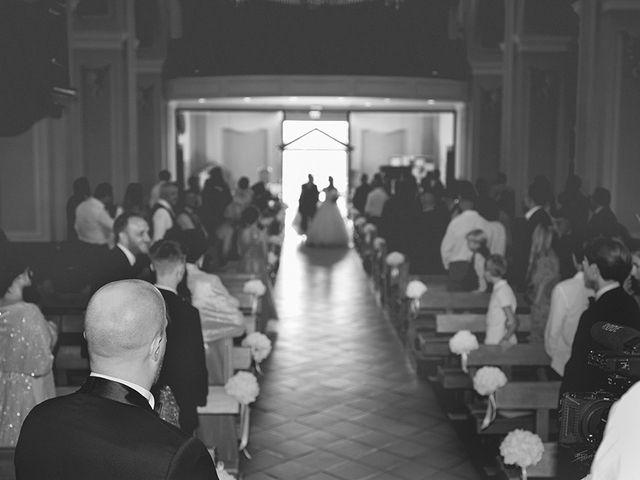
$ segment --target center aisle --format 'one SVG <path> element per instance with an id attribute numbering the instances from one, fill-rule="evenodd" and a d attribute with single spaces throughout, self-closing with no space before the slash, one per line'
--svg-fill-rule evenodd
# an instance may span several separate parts
<path id="1" fill-rule="evenodd" d="M 246 480 L 336 480 L 396 480 L 454 480 L 479 478 L 449 422 L 441 410 L 429 385 L 419 381 L 407 362 L 395 332 L 383 316 L 369 288 L 367 279 L 355 251 L 311 249 L 295 244 L 295 235 L 285 243 L 275 291 L 275 296 L 279 317 L 277 339 L 270 359 L 265 362 L 260 395 L 253 409 L 249 450 L 253 458 L 243 460 L 241 469 Z"/>

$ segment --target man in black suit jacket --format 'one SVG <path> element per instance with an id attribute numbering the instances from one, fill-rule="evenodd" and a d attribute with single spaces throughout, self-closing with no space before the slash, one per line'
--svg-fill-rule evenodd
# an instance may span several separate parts
<path id="1" fill-rule="evenodd" d="M 156 285 L 165 300 L 169 321 L 167 329 L 167 347 L 164 361 L 157 384 L 161 386 L 167 385 L 171 388 L 180 410 L 179 418 L 180 428 L 190 436 L 198 425 L 197 406 L 206 404 L 208 389 L 208 380 L 201 323 L 198 310 L 178 296 L 177 287 L 184 276 L 186 267 L 185 256 L 177 243 L 169 240 L 163 240 L 153 245 L 150 252 L 153 268 L 156 273 Z"/>
<path id="2" fill-rule="evenodd" d="M 612 237 L 618 238 L 629 245 L 631 238 L 627 230 L 618 220 L 615 214 L 610 208 L 611 196 L 610 192 L 606 188 L 598 187 L 594 191 L 590 199 L 591 204 L 592 214 L 587 226 L 587 238 L 591 239 L 599 236 Z"/>
<path id="3" fill-rule="evenodd" d="M 160 419 L 153 411 L 155 400 L 149 390 L 159 374 L 166 347 L 166 312 L 162 295 L 149 283 L 137 279 L 112 283 L 100 289 L 89 302 L 85 320 L 85 333 L 89 348 L 92 375 L 78 392 L 49 400 L 35 407 L 24 422 L 15 452 L 16 475 L 18 480 L 66 480 L 208 479 L 218 479 L 211 457 L 201 442 Z"/>
<path id="4" fill-rule="evenodd" d="M 319 197 L 319 193 L 316 184 L 315 186 L 313 177 L 310 173 L 308 176 L 308 182 L 301 186 L 301 192 L 299 200 L 299 210 L 301 217 L 301 228 L 304 233 L 307 230 L 308 224 L 315 214 L 317 209 L 317 205 Z"/>
<path id="5" fill-rule="evenodd" d="M 599 238 L 594 240 L 587 246 L 583 263 L 585 286 L 592 289 L 596 292 L 595 302 L 581 315 L 574 339 L 570 358 L 566 365 L 560 392 L 561 397 L 565 392 L 590 392 L 607 388 L 607 377 L 604 371 L 587 364 L 587 358 L 590 350 L 605 350 L 591 335 L 591 328 L 597 321 L 603 321 L 640 330 L 640 311 L 634 299 L 627 294 L 622 287 L 631 270 L 631 256 L 626 246 L 617 240 L 606 238 Z M 574 462 L 573 458 L 577 452 L 570 448 L 560 448 L 559 453 L 559 478 L 570 480 L 583 478 L 589 471 L 588 466 Z"/>
<path id="6" fill-rule="evenodd" d="M 138 278 L 147 279 L 149 271 L 149 262 L 148 255 L 150 243 L 149 226 L 145 219 L 138 214 L 127 212 L 117 217 L 113 227 L 116 244 L 98 264 L 99 266 L 93 277 L 93 291 L 113 281 Z"/>

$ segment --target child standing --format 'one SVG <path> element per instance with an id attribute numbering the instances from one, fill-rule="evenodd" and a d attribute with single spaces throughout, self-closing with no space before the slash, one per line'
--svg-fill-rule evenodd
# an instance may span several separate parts
<path id="1" fill-rule="evenodd" d="M 490 299 L 486 319 L 486 334 L 484 343 L 489 345 L 504 344 L 517 344 L 517 339 L 515 333 L 518 323 L 515 313 L 517 307 L 517 303 L 515 295 L 512 289 L 508 284 L 505 278 L 507 270 L 507 261 L 500 255 L 491 255 L 487 260 L 485 266 L 485 280 L 493 285 L 493 290 Z"/>

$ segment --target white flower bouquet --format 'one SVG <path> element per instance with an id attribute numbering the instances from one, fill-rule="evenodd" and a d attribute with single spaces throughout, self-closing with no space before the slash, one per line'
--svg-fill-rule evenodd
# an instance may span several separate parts
<path id="1" fill-rule="evenodd" d="M 357 227 L 362 227 L 366 224 L 366 220 L 364 217 L 360 216 L 355 219 L 354 224 Z"/>
<path id="2" fill-rule="evenodd" d="M 426 293 L 428 289 L 426 285 L 422 282 L 418 280 L 413 280 L 408 283 L 405 293 L 407 297 L 414 300 L 419 299 Z"/>
<path id="3" fill-rule="evenodd" d="M 394 252 L 389 253 L 386 258 L 386 262 L 388 266 L 394 267 L 396 268 L 400 266 L 401 264 L 405 262 L 405 257 L 402 253 L 394 251 Z"/>
<path id="4" fill-rule="evenodd" d="M 373 245 L 373 246 L 375 250 L 379 250 L 384 246 L 386 242 L 384 238 L 380 237 L 378 237 L 374 240 Z"/>
<path id="5" fill-rule="evenodd" d="M 281 246 L 283 242 L 283 240 L 282 235 L 272 235 L 268 237 L 268 243 L 278 246 Z"/>
<path id="6" fill-rule="evenodd" d="M 243 339 L 242 346 L 249 347 L 254 361 L 258 364 L 268 357 L 272 349 L 272 342 L 267 336 L 259 332 L 253 332 Z"/>
<path id="7" fill-rule="evenodd" d="M 260 393 L 258 382 L 254 374 L 246 371 L 240 371 L 228 380 L 224 387 L 226 393 L 235 398 L 242 404 L 247 405 L 254 402 Z"/>
<path id="8" fill-rule="evenodd" d="M 461 355 L 462 363 L 462 370 L 466 373 L 468 372 L 467 365 L 467 359 L 470 352 L 479 348 L 479 345 L 476 336 L 468 330 L 459 330 L 449 341 L 449 347 L 452 353 Z"/>
<path id="9" fill-rule="evenodd" d="M 505 464 L 515 464 L 521 468 L 523 480 L 527 480 L 527 467 L 533 466 L 540 462 L 545 449 L 541 439 L 538 435 L 526 430 L 520 429 L 515 429 L 508 434 L 503 440 L 500 446 L 500 453 L 502 456 Z"/>
<path id="10" fill-rule="evenodd" d="M 366 223 L 363 228 L 363 232 L 368 235 L 374 234 L 377 230 L 377 228 L 374 224 L 370 223 Z"/>
<path id="11" fill-rule="evenodd" d="M 489 397 L 485 416 L 481 425 L 481 431 L 490 426 L 495 419 L 497 414 L 497 407 L 495 397 L 495 392 L 500 388 L 507 384 L 507 378 L 500 368 L 484 366 L 477 371 L 473 378 L 473 385 L 476 392 L 481 395 Z"/>
<path id="12" fill-rule="evenodd" d="M 259 297 L 266 293 L 266 287 L 262 281 L 258 279 L 254 279 L 246 282 L 243 287 L 243 292 L 252 295 Z"/>
<path id="13" fill-rule="evenodd" d="M 479 369 L 474 376 L 473 383 L 474 388 L 477 393 L 483 396 L 487 396 L 493 394 L 500 388 L 507 384 L 507 378 L 500 368 L 486 366 Z"/>

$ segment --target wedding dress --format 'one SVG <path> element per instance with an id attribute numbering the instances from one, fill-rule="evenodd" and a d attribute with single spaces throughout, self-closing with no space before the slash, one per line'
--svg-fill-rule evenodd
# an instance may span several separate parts
<path id="1" fill-rule="evenodd" d="M 336 203 L 339 196 L 335 189 L 328 189 L 326 193 L 325 201 L 320 205 L 311 221 L 307 233 L 307 237 L 306 241 L 307 245 L 314 247 L 340 247 L 344 248 L 349 246 L 349 237 L 345 223 Z"/>

